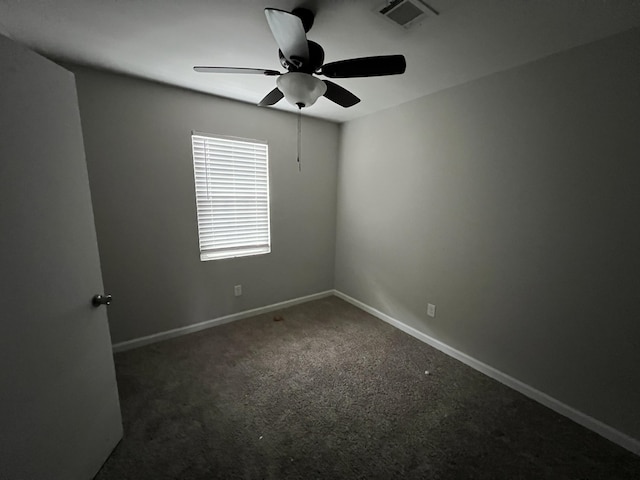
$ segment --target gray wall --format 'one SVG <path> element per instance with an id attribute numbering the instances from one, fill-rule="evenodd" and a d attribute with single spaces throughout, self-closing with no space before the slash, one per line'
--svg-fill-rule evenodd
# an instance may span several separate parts
<path id="1" fill-rule="evenodd" d="M 640 221 L 640 30 L 634 30 L 429 96 L 343 125 L 338 180 L 336 288 L 634 437 L 640 439 L 640 276 Z M 437 318 L 426 317 L 427 301 L 437 305 Z"/>
<path id="2" fill-rule="evenodd" d="M 105 287 L 115 297 L 109 313 L 112 338 L 115 343 L 326 290 L 333 287 L 334 267 L 337 157 L 339 130 L 338 124 L 303 117 L 302 173 L 298 172 L 296 158 L 297 116 L 130 78 L 75 67 L 87 159 Z M 272 252 L 267 255 L 203 262 L 199 259 L 190 136 L 192 130 L 217 134 L 267 140 L 270 148 L 271 224 Z M 232 287 L 237 284 L 243 284 L 243 297 L 234 297 Z"/>

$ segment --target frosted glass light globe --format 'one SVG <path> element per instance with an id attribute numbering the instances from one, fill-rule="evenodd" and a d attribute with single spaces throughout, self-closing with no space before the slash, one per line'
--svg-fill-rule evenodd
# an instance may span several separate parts
<path id="1" fill-rule="evenodd" d="M 276 82 L 279 89 L 284 95 L 286 100 L 293 105 L 300 107 L 308 107 L 314 104 L 320 96 L 324 95 L 327 88 L 324 82 L 310 74 L 298 72 L 289 72 L 278 77 Z"/>

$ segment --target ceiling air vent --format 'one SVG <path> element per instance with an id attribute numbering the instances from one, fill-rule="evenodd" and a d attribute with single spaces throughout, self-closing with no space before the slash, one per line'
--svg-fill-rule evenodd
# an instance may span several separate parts
<path id="1" fill-rule="evenodd" d="M 386 3 L 375 11 L 390 21 L 406 29 L 410 28 L 418 22 L 428 17 L 438 15 L 437 11 L 425 3 L 418 0 L 393 0 Z"/>

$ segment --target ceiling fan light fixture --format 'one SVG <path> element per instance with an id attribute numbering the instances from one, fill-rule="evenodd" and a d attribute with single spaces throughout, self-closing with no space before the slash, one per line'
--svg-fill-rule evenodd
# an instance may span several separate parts
<path id="1" fill-rule="evenodd" d="M 278 88 L 284 95 L 286 100 L 293 105 L 300 108 L 305 107 L 309 107 L 315 103 L 320 96 L 324 95 L 327 89 L 326 84 L 321 80 L 315 77 L 310 74 L 298 72 L 290 72 L 277 77 L 277 84 Z"/>
<path id="2" fill-rule="evenodd" d="M 345 108 L 349 108 L 360 102 L 359 98 L 341 86 L 329 80 L 319 80 L 314 75 L 323 75 L 329 78 L 354 78 L 383 76 L 403 74 L 406 68 L 406 61 L 404 55 L 383 55 L 346 59 L 324 64 L 324 50 L 319 44 L 307 39 L 306 35 L 313 23 L 314 13 L 308 9 L 298 8 L 290 12 L 274 8 L 264 8 L 267 22 L 278 47 L 278 54 L 281 65 L 289 72 L 282 74 L 276 70 L 241 67 L 205 66 L 195 66 L 194 71 L 208 73 L 259 74 L 276 77 L 277 87 L 272 90 L 259 102 L 258 106 L 273 106 L 283 98 L 300 109 L 312 106 L 320 96 L 325 96 L 328 100 Z M 391 3 L 382 9 L 387 13 L 393 13 L 394 18 L 404 21 L 411 11 L 404 9 L 398 10 L 405 2 L 417 2 L 421 0 L 387 0 Z M 431 8 L 423 4 L 419 4 L 426 8 Z"/>

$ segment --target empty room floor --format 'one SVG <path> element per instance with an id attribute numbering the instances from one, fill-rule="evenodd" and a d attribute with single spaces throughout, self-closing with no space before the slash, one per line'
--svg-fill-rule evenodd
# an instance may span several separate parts
<path id="1" fill-rule="evenodd" d="M 115 357 L 125 436 L 98 474 L 96 480 L 153 479 L 502 479 L 640 479 L 640 458 L 618 446 L 336 297 L 329 297 L 121 353 Z"/>

